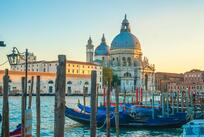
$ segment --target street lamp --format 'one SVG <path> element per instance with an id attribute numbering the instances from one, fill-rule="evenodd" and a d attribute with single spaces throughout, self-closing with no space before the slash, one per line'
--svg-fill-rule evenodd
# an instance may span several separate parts
<path id="1" fill-rule="evenodd" d="M 27 77 L 28 69 L 28 49 L 26 49 L 26 52 L 20 53 L 18 49 L 15 47 L 13 47 L 12 52 L 12 53 L 7 55 L 8 60 L 10 65 L 18 65 L 18 64 L 20 61 L 20 59 L 25 60 L 25 84 L 24 95 L 27 96 L 27 79 L 28 75 Z M 25 107 L 26 105 L 26 97 L 25 99 Z M 23 56 L 24 55 L 26 56 Z"/>
<path id="2" fill-rule="evenodd" d="M 4 41 L 0 41 L 0 47 L 6 47 L 6 43 L 5 45 Z"/>

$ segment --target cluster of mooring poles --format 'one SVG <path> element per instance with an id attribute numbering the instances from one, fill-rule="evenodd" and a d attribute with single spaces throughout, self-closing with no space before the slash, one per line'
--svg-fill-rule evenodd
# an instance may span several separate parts
<path id="1" fill-rule="evenodd" d="M 97 110 L 98 104 L 97 106 L 98 99 L 97 95 L 98 93 L 96 81 L 97 74 L 96 71 L 92 71 L 91 76 L 91 98 L 90 102 L 91 106 L 91 110 L 90 127 L 90 136 L 92 137 L 96 137 L 97 135 L 96 130 L 97 132 L 97 123 L 96 119 L 97 115 Z M 110 126 L 111 128 L 110 119 L 110 108 L 111 104 L 110 100 L 111 96 L 110 97 L 111 89 L 111 82 L 110 78 L 106 84 L 106 87 L 108 88 L 104 88 L 103 94 L 104 100 L 104 105 L 106 108 L 106 120 L 104 124 L 105 126 L 106 124 L 106 136 L 108 137 L 112 136 L 110 134 Z M 119 89 L 117 84 L 115 82 L 114 84 L 115 98 L 116 100 L 114 116 L 115 116 L 116 136 L 119 137 Z"/>
<path id="2" fill-rule="evenodd" d="M 21 80 L 22 101 L 21 102 L 21 124 L 20 122 L 21 128 L 21 132 L 20 132 L 22 137 L 32 137 L 32 108 L 31 110 L 32 102 L 32 98 L 33 88 L 34 78 L 32 75 L 30 82 L 31 85 L 30 86 L 29 93 L 28 92 L 27 94 L 28 76 L 28 49 L 26 49 L 26 51 L 22 53 L 21 54 L 15 46 L 12 51 L 12 54 L 7 55 L 10 65 L 17 65 L 19 62 L 19 58 L 20 58 L 25 61 L 25 77 L 22 77 Z M 5 71 L 5 74 L 3 78 L 3 116 L 2 131 L 1 136 L 4 137 L 8 137 L 10 136 L 9 127 L 9 102 L 8 98 L 9 90 L 9 80 L 10 82 L 9 76 L 9 72 L 7 68 Z M 40 135 L 40 76 L 37 76 L 36 80 L 37 78 L 36 84 L 37 82 L 36 89 L 36 95 L 37 95 L 36 99 L 37 121 L 37 126 L 36 130 L 37 132 L 36 136 L 39 137 Z M 27 96 L 29 94 L 29 98 L 28 104 L 27 101 Z"/>
<path id="3" fill-rule="evenodd" d="M 31 80 L 31 84 L 29 92 L 29 101 L 27 106 L 27 94 L 26 90 L 28 89 L 24 88 L 27 86 L 25 77 L 23 77 L 21 78 L 22 92 L 22 96 L 21 101 L 22 99 L 21 106 L 21 136 L 24 137 L 32 137 L 32 98 L 33 88 L 34 78 L 32 75 Z M 9 137 L 10 134 L 9 129 L 9 101 L 8 97 L 9 91 L 9 83 L 10 79 L 9 76 L 9 72 L 7 68 L 5 71 L 5 74 L 3 78 L 3 107 L 2 114 L 3 112 L 2 120 L 3 118 L 2 127 L 2 131 L 1 136 L 4 137 Z M 36 133 L 36 137 L 40 137 L 40 76 L 37 76 L 36 79 L 36 116 L 37 122 Z"/>
<path id="4" fill-rule="evenodd" d="M 177 112 L 186 112 L 190 114 L 194 113 L 193 112 L 194 105 L 193 104 L 193 96 L 191 91 L 190 93 L 187 89 L 187 91 L 181 91 L 169 93 L 165 92 L 166 93 L 161 93 L 160 98 L 160 103 L 162 111 L 162 116 L 165 117 L 169 117 L 169 115 L 174 115 L 176 111 Z M 154 106 L 154 99 L 155 93 L 153 93 L 152 96 L 152 109 Z M 151 112 L 154 113 L 154 111 Z M 152 115 L 154 115 L 153 113 Z"/>
<path id="5" fill-rule="evenodd" d="M 54 120 L 55 118 L 54 127 L 54 136 L 57 137 L 64 137 L 64 123 L 65 117 L 64 119 L 65 103 L 65 91 L 66 71 L 66 56 L 62 55 L 59 55 L 58 60 L 59 66 L 58 64 L 57 71 L 55 94 L 55 115 Z M 27 92 L 27 73 L 26 71 L 26 76 L 21 78 L 22 92 L 21 114 L 21 136 L 24 137 L 32 137 L 32 98 L 33 88 L 34 78 L 32 75 L 31 80 L 31 84 L 30 89 L 28 95 Z M 1 136 L 4 137 L 9 137 L 9 102 L 8 98 L 9 82 L 9 72 L 6 68 L 5 73 L 5 74 L 3 78 L 3 108 L 2 113 L 3 111 L 2 122 L 2 131 Z M 40 137 L 40 125 L 41 121 L 40 114 L 40 76 L 37 76 L 36 79 L 36 131 L 36 137 Z M 27 94 L 29 98 L 28 104 L 27 101 Z"/>

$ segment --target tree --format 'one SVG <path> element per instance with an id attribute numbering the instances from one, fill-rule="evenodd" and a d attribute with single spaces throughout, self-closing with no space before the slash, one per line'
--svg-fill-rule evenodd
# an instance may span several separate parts
<path id="1" fill-rule="evenodd" d="M 112 82 L 113 75 L 112 70 L 111 68 L 104 67 L 103 70 L 103 85 L 104 85 L 108 82 Z"/>
<path id="2" fill-rule="evenodd" d="M 103 85 L 107 84 L 106 83 L 106 82 L 110 82 L 113 87 L 114 85 L 114 83 L 119 86 L 120 84 L 120 80 L 118 76 L 114 74 L 112 69 L 110 68 L 104 67 L 103 70 Z"/>

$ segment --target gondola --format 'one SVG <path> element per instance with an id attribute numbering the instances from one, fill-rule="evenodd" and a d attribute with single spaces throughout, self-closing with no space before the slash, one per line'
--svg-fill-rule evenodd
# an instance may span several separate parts
<path id="1" fill-rule="evenodd" d="M 144 111 L 144 113 L 150 112 L 151 113 L 152 108 L 144 106 L 142 106 L 131 104 L 121 104 L 119 107 L 119 111 L 123 110 L 123 109 L 127 110 L 131 110 L 138 111 L 136 110 L 143 111 Z M 77 104 L 77 105 L 80 110 L 85 112 L 87 113 L 91 113 L 91 107 L 89 106 L 85 106 L 80 103 Z M 104 111 L 102 112 L 106 111 L 106 107 L 102 106 L 98 107 L 97 106 L 97 111 L 99 112 Z M 111 106 L 110 108 L 110 112 L 114 112 L 115 108 L 116 107 Z M 155 111 L 157 112 L 161 112 L 161 110 L 158 106 L 157 109 L 155 106 Z"/>
<path id="2" fill-rule="evenodd" d="M 73 120 L 82 124 L 88 125 L 89 123 L 90 125 L 90 113 L 83 112 L 75 109 L 66 107 L 65 110 L 65 116 Z M 97 113 L 96 117 L 97 119 L 97 125 L 102 125 L 106 118 L 106 117 L 105 113 L 101 112 L 103 113 Z"/>
<path id="3" fill-rule="evenodd" d="M 160 114 L 160 112 L 155 112 L 155 115 L 153 119 L 152 115 L 151 110 L 142 108 L 143 109 L 129 110 L 121 110 L 119 113 L 119 122 L 121 127 L 180 127 L 188 121 L 187 113 L 181 112 L 175 113 L 174 115 L 170 115 L 167 117 L 162 117 Z M 66 107 L 65 112 L 65 116 L 73 120 L 82 124 L 89 125 L 90 123 L 90 113 L 85 112 L 77 110 L 72 108 Z M 106 115 L 105 111 L 99 111 L 101 112 L 97 112 L 96 117 L 97 122 L 97 126 L 100 126 L 105 124 L 106 122 Z M 111 126 L 114 126 L 115 124 L 115 117 L 114 112 L 111 112 L 110 117 L 110 122 Z"/>
<path id="4" fill-rule="evenodd" d="M 91 107 L 89 106 L 85 106 L 80 103 L 77 104 L 77 105 L 80 110 L 83 111 L 88 112 L 86 113 L 91 113 Z M 100 107 L 97 107 L 97 111 L 99 112 L 104 111 L 106 111 L 106 107 L 102 106 L 98 106 Z M 111 112 L 115 110 L 115 107 L 110 107 L 110 110 Z"/>

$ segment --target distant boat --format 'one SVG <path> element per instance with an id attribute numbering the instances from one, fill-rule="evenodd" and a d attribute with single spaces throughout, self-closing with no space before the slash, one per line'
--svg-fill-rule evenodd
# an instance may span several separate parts
<path id="1" fill-rule="evenodd" d="M 182 137 L 203 137 L 204 135 L 204 120 L 194 120 L 189 122 L 183 126 L 183 132 Z"/>
<path id="2" fill-rule="evenodd" d="M 130 110 L 126 110 L 120 109 L 119 114 L 119 120 L 120 126 L 129 127 L 180 127 L 184 124 L 188 122 L 187 113 L 181 112 L 176 113 L 173 115 L 169 115 L 169 117 L 163 117 L 160 115 L 160 111 L 157 112 L 155 109 L 155 118 L 152 118 L 152 113 L 151 109 L 147 108 L 138 108 L 136 109 Z M 90 123 L 90 113 L 85 112 L 67 107 L 66 106 L 65 112 L 65 116 L 73 120 L 82 124 L 89 125 Z M 104 111 L 98 111 L 96 115 L 97 122 L 97 126 L 105 125 L 106 121 L 106 112 Z M 115 119 L 114 112 L 113 110 L 110 114 L 110 120 L 111 126 L 114 126 L 115 124 Z"/>

